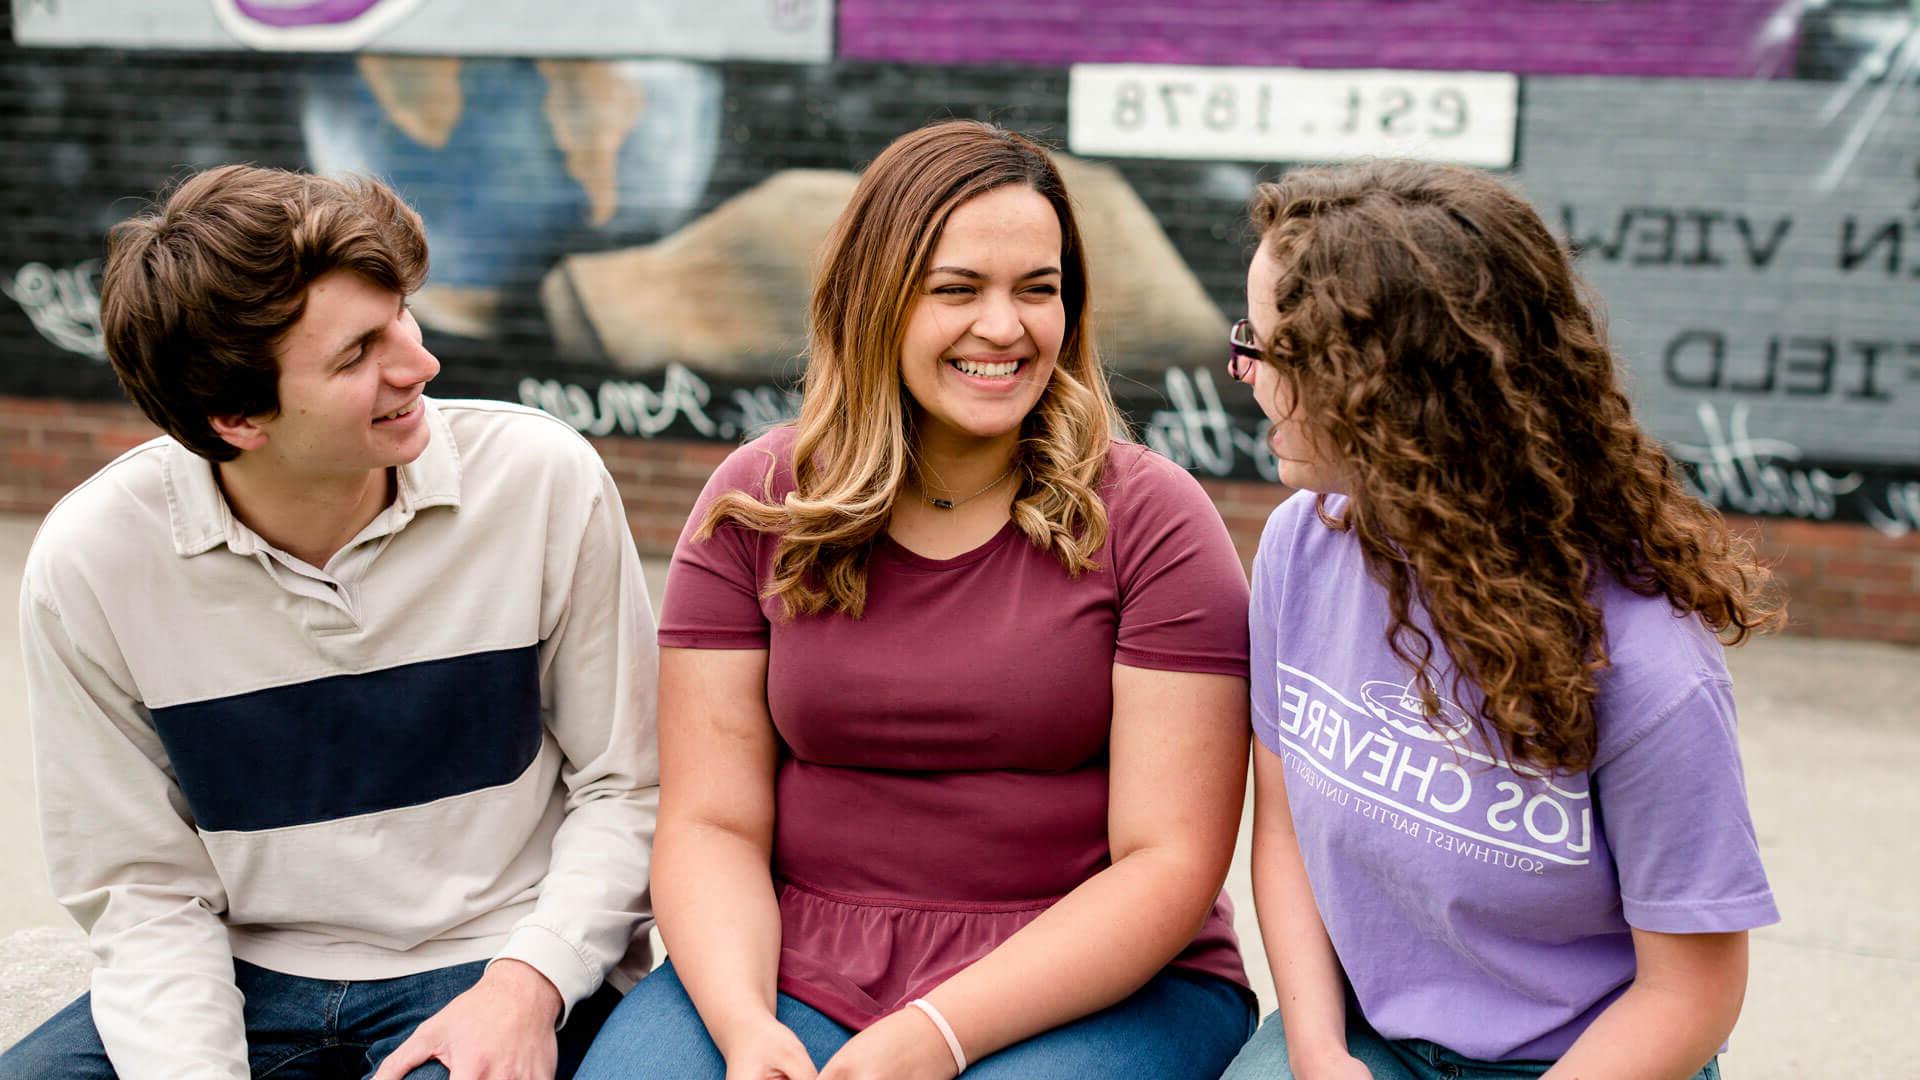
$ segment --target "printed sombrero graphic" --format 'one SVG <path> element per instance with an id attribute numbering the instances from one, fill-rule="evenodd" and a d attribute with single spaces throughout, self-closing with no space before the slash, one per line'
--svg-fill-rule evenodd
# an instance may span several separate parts
<path id="1" fill-rule="evenodd" d="M 1451 744 L 1461 756 L 1506 769 L 1522 777 L 1542 781 L 1549 790 L 1570 798 L 1586 799 L 1587 793 L 1556 784 L 1550 775 L 1532 766 L 1514 762 L 1503 752 L 1496 749 L 1492 754 L 1471 747 L 1469 739 L 1477 727 L 1477 719 L 1450 698 L 1438 697 L 1440 715 L 1428 717 L 1416 681 L 1401 683 L 1388 680 L 1370 680 L 1361 687 L 1361 701 L 1374 716 L 1404 734 L 1423 741 Z"/>
<path id="2" fill-rule="evenodd" d="M 1454 742 L 1466 736 L 1473 727 L 1474 719 L 1454 701 L 1439 696 L 1440 715 L 1429 718 L 1415 682 L 1397 683 L 1385 680 L 1370 680 L 1361 687 L 1361 698 L 1369 711 L 1404 734 L 1426 741 Z"/>
<path id="3" fill-rule="evenodd" d="M 349 50 L 361 48 L 422 5 L 427 0 L 211 0 L 213 11 L 228 31 L 245 43 L 259 49 L 284 50 Z"/>

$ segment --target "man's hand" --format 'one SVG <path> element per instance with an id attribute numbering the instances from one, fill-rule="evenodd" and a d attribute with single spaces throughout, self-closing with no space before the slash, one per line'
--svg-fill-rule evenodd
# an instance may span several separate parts
<path id="1" fill-rule="evenodd" d="M 942 1035 L 930 1019 L 915 1008 L 905 1008 L 883 1018 L 857 1034 L 840 1048 L 819 1074 L 821 1080 L 953 1080 L 957 1074 L 955 1063 Z"/>
<path id="2" fill-rule="evenodd" d="M 381 1064 L 373 1080 L 400 1080 L 418 1066 L 437 1059 L 450 1071 L 453 1080 L 553 1080 L 557 1059 L 556 1023 L 564 1003 L 556 987 L 535 969 L 519 960 L 505 959 L 491 963 L 479 982 L 424 1022 Z"/>

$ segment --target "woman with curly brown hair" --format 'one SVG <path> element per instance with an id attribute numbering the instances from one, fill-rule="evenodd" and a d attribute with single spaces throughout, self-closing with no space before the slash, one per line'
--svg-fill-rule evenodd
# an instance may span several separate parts
<path id="1" fill-rule="evenodd" d="M 1779 620 L 1764 571 L 1716 513 L 1684 493 L 1670 458 L 1637 427 L 1596 318 L 1580 297 L 1566 252 L 1525 202 L 1481 172 L 1401 161 L 1293 172 L 1256 192 L 1251 215 L 1261 241 L 1248 275 L 1248 318 L 1234 328 L 1232 374 L 1254 386 L 1286 484 L 1299 489 L 1270 518 L 1255 562 L 1251 624 L 1256 784 L 1254 886 L 1280 1011 L 1237 1058 L 1228 1078 L 1711 1077 L 1745 993 L 1748 929 L 1777 921 L 1746 805 L 1723 647 Z"/>
<path id="2" fill-rule="evenodd" d="M 811 308 L 811 340 L 800 418 L 735 451 L 710 480 L 673 557 L 662 620 L 662 802 L 652 892 L 671 963 L 642 980 L 607 1023 L 579 1077 L 690 1080 L 929 1078 L 1215 1080 L 1251 1031 L 1255 1017 L 1225 903 L 1219 897 L 1240 816 L 1247 742 L 1245 580 L 1223 525 L 1196 481 L 1168 460 L 1122 440 L 1092 341 L 1085 257 L 1058 169 L 1034 142 L 985 124 L 953 120 L 902 136 L 867 168 L 827 245 Z"/>

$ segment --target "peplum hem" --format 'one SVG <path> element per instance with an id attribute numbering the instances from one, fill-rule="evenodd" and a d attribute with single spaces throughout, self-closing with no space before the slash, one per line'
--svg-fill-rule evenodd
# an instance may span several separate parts
<path id="1" fill-rule="evenodd" d="M 836 1022 L 857 1031 L 926 994 L 1012 936 L 1062 898 L 1057 896 L 1013 903 L 914 900 L 850 895 L 787 879 L 776 879 L 776 892 L 783 930 L 777 989 L 814 1008 Z M 1231 910 L 1223 895 L 1195 941 L 1170 966 L 1227 979 L 1252 997 L 1231 926 Z"/>

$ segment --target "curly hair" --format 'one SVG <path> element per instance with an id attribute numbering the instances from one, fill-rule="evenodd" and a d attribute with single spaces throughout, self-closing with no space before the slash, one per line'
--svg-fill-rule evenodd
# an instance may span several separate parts
<path id="1" fill-rule="evenodd" d="M 1262 258 L 1278 259 L 1272 328 L 1261 345 L 1310 430 L 1337 463 L 1349 501 L 1336 515 L 1321 495 L 1316 508 L 1326 525 L 1354 533 L 1370 572 L 1389 593 L 1389 647 L 1413 670 L 1429 716 L 1438 716 L 1435 650 L 1443 647 L 1460 681 L 1481 689 L 1480 720 L 1510 761 L 1551 773 L 1585 770 L 1596 754 L 1595 676 L 1610 664 L 1603 619 L 1591 589 L 1602 572 L 1643 596 L 1664 596 L 1678 615 L 1697 615 L 1729 645 L 1784 620 L 1769 572 L 1717 512 L 1686 493 L 1674 462 L 1637 424 L 1598 319 L 1583 297 L 1566 251 L 1525 201 L 1482 172 L 1402 160 L 1295 171 L 1257 189 L 1250 211 Z M 1429 616 L 1431 636 L 1408 616 L 1416 600 Z"/>
<path id="2" fill-rule="evenodd" d="M 1059 220 L 1065 333 L 1051 380 L 1024 424 L 1014 463 L 1019 485 L 1012 509 L 1014 523 L 1033 544 L 1056 555 L 1070 575 L 1095 568 L 1093 556 L 1105 539 L 1109 519 L 1097 492 L 1111 440 L 1122 430 L 1093 344 L 1084 246 L 1059 173 L 1044 147 L 1015 133 L 976 121 L 945 121 L 895 139 L 867 168 L 828 239 L 810 305 L 808 358 L 791 464 L 796 489 L 777 505 L 735 490 L 716 499 L 694 536 L 702 540 L 727 521 L 779 535 L 766 596 L 779 598 L 789 616 L 835 611 L 858 617 L 865 609 L 868 557 L 914 464 L 913 407 L 900 375 L 900 351 L 908 319 L 947 220 L 960 204 L 1000 187 L 1024 184 L 1048 200 Z"/>

